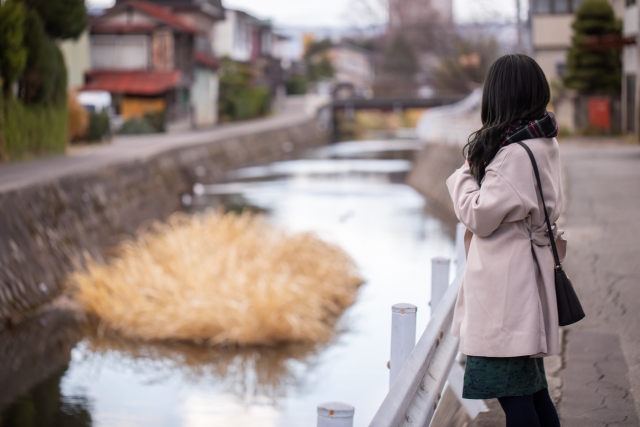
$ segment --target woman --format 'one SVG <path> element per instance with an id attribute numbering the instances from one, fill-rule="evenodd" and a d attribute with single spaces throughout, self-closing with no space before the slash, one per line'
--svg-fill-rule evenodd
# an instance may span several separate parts
<path id="1" fill-rule="evenodd" d="M 506 414 L 507 427 L 555 427 L 560 425 L 555 408 L 549 396 L 542 357 L 559 354 L 559 328 L 554 283 L 553 260 L 539 191 L 530 159 L 524 148 L 514 142 L 523 141 L 532 151 L 538 164 L 545 201 L 552 224 L 558 219 L 563 207 L 561 169 L 558 144 L 555 138 L 558 128 L 553 114 L 545 111 L 550 99 L 550 88 L 543 72 L 534 60 L 524 55 L 510 54 L 498 59 L 490 68 L 484 88 L 481 115 L 483 127 L 471 136 L 467 145 L 467 162 L 447 179 L 447 184 L 458 219 L 467 227 L 467 264 L 456 304 L 453 325 L 453 334 L 460 337 L 460 351 L 468 356 L 462 397 L 473 399 L 497 398 Z M 554 227 L 557 239 L 561 233 Z"/>

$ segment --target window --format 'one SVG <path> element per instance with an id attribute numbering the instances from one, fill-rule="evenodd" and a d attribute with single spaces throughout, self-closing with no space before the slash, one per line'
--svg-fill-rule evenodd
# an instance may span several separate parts
<path id="1" fill-rule="evenodd" d="M 534 3 L 533 10 L 535 14 L 564 14 L 573 13 L 578 10 L 578 9 L 584 0 L 533 0 Z M 635 3 L 636 0 L 626 0 L 627 2 L 631 1 Z"/>
<path id="2" fill-rule="evenodd" d="M 546 14 L 551 12 L 551 1 L 553 0 L 535 0 L 535 7 L 534 9 L 535 13 L 542 14 Z"/>
<path id="3" fill-rule="evenodd" d="M 554 13 L 563 14 L 570 13 L 570 0 L 554 0 Z"/>
<path id="4" fill-rule="evenodd" d="M 577 11 L 582 4 L 584 0 L 573 0 L 573 6 L 572 10 L 573 12 Z M 634 0 L 633 0 L 634 2 L 636 1 Z"/>
<path id="5" fill-rule="evenodd" d="M 631 6 L 636 4 L 636 0 L 626 0 L 626 6 Z"/>
<path id="6" fill-rule="evenodd" d="M 562 77 L 564 77 L 567 71 L 567 66 L 566 62 L 562 61 L 556 63 L 556 72 L 557 76 Z"/>

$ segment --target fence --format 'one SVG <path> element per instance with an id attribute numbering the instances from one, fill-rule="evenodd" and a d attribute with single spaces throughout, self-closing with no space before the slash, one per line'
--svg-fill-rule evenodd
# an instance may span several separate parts
<path id="1" fill-rule="evenodd" d="M 432 316 L 419 341 L 415 345 L 416 312 L 417 308 L 410 304 L 397 304 L 392 307 L 392 326 L 390 372 L 390 390 L 368 427 L 428 426 L 433 418 L 442 392 L 447 382 L 472 420 L 486 408 L 482 400 L 474 401 L 461 399 L 463 376 L 464 372 L 460 364 L 456 362 L 459 339 L 451 334 L 451 328 L 455 303 L 465 265 L 464 235 L 465 227 L 458 223 L 456 238 L 456 254 L 457 262 L 455 279 L 449 285 L 450 260 L 443 258 L 432 258 L 432 293 L 431 304 Z M 342 403 L 332 402 L 318 406 L 318 427 L 349 427 L 353 425 L 354 407 Z"/>

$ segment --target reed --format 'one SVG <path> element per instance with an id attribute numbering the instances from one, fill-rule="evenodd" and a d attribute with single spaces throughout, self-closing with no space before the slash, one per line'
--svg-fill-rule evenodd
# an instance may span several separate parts
<path id="1" fill-rule="evenodd" d="M 346 308 L 353 303 L 362 280 L 358 275 L 352 260 L 338 247 L 323 241 L 311 233 L 288 233 L 272 226 L 260 215 L 226 213 L 218 211 L 195 215 L 175 214 L 165 223 L 157 223 L 138 233 L 137 240 L 121 242 L 116 251 L 118 255 L 105 264 L 88 257 L 84 268 L 72 274 L 69 283 L 74 296 L 87 313 L 98 317 L 103 326 L 128 337 L 145 340 L 178 340 L 209 344 L 271 345 L 290 342 L 326 342 L 331 338 L 336 321 Z"/>

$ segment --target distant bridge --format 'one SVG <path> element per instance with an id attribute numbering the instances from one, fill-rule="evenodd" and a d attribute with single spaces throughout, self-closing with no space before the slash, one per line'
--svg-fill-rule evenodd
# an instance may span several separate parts
<path id="1" fill-rule="evenodd" d="M 355 112 L 359 110 L 374 110 L 390 112 L 401 114 L 406 110 L 411 109 L 427 109 L 456 103 L 465 97 L 459 96 L 449 96 L 451 97 L 427 98 L 373 98 L 369 99 L 363 98 L 334 99 L 319 110 L 319 119 L 323 123 L 330 129 L 333 141 L 338 141 L 340 136 L 339 133 L 338 112 L 342 112 L 342 116 L 346 121 L 354 120 Z"/>
<path id="2" fill-rule="evenodd" d="M 455 103 L 463 99 L 463 96 L 449 96 L 451 97 L 428 98 L 373 98 L 369 99 L 363 98 L 341 99 L 334 99 L 330 105 L 334 111 L 343 110 L 368 110 L 372 109 L 376 110 L 401 112 L 407 109 L 418 109 L 431 108 Z"/>

